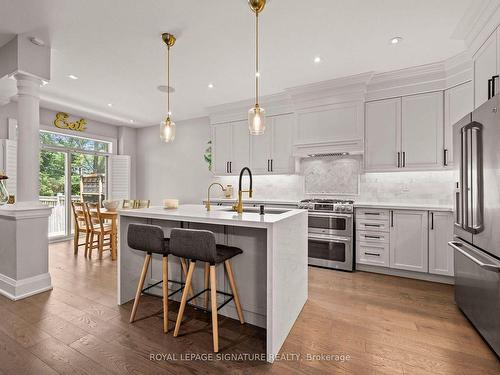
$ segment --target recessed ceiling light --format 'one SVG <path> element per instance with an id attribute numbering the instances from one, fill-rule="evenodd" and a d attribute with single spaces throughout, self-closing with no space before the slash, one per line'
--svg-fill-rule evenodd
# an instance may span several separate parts
<path id="1" fill-rule="evenodd" d="M 314 63 L 320 63 L 321 61 L 321 57 L 317 56 L 314 58 Z"/>
<path id="2" fill-rule="evenodd" d="M 130 123 L 134 123 L 134 120 L 132 119 L 131 118 Z"/>
<path id="3" fill-rule="evenodd" d="M 401 43 L 403 39 L 402 37 L 394 37 L 390 39 L 390 43 L 394 45 L 397 44 Z"/>
<path id="4" fill-rule="evenodd" d="M 112 107 L 114 105 L 112 103 L 108 103 L 107 105 L 108 107 Z"/>
<path id="5" fill-rule="evenodd" d="M 44 46 L 45 44 L 45 42 L 43 40 L 36 37 L 30 37 L 29 40 L 34 44 L 38 46 Z"/>
<path id="6" fill-rule="evenodd" d="M 78 80 L 79 78 L 78 76 L 71 74 L 69 74 L 68 77 L 69 78 L 73 80 Z"/>
<path id="7" fill-rule="evenodd" d="M 208 88 L 211 88 L 209 89 L 214 88 L 214 84 L 213 83 L 209 83 L 208 86 Z"/>
<path id="8" fill-rule="evenodd" d="M 45 80 L 42 80 L 42 86 L 44 86 L 48 84 L 49 82 Z"/>

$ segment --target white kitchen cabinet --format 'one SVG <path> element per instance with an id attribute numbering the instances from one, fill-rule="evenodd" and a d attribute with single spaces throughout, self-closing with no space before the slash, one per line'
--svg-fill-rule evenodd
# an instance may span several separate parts
<path id="1" fill-rule="evenodd" d="M 249 166 L 250 154 L 250 145 L 248 127 L 246 120 L 237 122 L 226 123 L 213 125 L 212 130 L 212 142 L 214 162 L 213 164 L 214 168 L 213 172 L 217 175 L 222 175 L 239 174 L 242 167 Z"/>
<path id="2" fill-rule="evenodd" d="M 469 81 L 451 88 L 445 91 L 445 102 L 444 125 L 444 147 L 443 162 L 444 166 L 448 166 L 453 165 L 453 125 L 473 110 L 473 89 L 472 82 Z"/>
<path id="3" fill-rule="evenodd" d="M 401 144 L 402 148 L 401 161 L 401 167 L 406 168 L 423 169 L 434 168 L 442 166 L 443 156 L 443 93 L 442 91 L 427 93 L 402 97 Z"/>
<path id="4" fill-rule="evenodd" d="M 393 98 L 384 100 L 369 102 L 365 104 L 365 168 L 367 171 L 374 170 L 381 170 L 394 169 L 398 168 L 398 154 L 401 148 L 401 98 Z"/>
<path id="5" fill-rule="evenodd" d="M 297 135 L 296 144 L 330 143 L 350 141 L 363 139 L 363 104 L 360 102 L 326 105 L 303 109 L 297 111 Z"/>
<path id="6" fill-rule="evenodd" d="M 419 272 L 428 272 L 428 211 L 398 210 L 391 211 L 390 228 L 390 268 L 407 270 Z"/>
<path id="7" fill-rule="evenodd" d="M 453 276 L 454 274 L 454 256 L 453 249 L 448 244 L 449 241 L 453 240 L 453 224 L 454 222 L 453 213 L 447 212 L 429 211 L 429 273 L 442 275 Z"/>
<path id="8" fill-rule="evenodd" d="M 295 128 L 293 122 L 295 117 L 291 114 L 273 116 L 267 118 L 267 128 L 264 134 L 259 136 L 251 136 L 251 168 L 253 173 L 258 174 L 276 174 L 280 173 L 284 174 L 293 172 L 292 146 L 293 134 Z"/>
<path id="9" fill-rule="evenodd" d="M 489 85 L 488 80 L 498 73 L 498 69 L 497 54 L 499 53 L 497 32 L 494 32 L 476 53 L 473 57 L 474 67 L 474 108 L 478 108 L 482 104 L 488 100 Z"/>

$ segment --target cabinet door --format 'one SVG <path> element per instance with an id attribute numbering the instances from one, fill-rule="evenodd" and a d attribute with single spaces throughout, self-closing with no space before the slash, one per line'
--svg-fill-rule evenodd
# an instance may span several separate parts
<path id="1" fill-rule="evenodd" d="M 453 249 L 448 244 L 449 241 L 453 240 L 453 213 L 449 212 L 436 212 L 430 211 L 429 216 L 429 273 L 452 276 L 454 275 L 454 256 Z"/>
<path id="2" fill-rule="evenodd" d="M 273 118 L 267 118 L 266 121 L 267 121 L 266 130 L 263 135 L 250 135 L 251 153 L 251 169 L 253 173 L 258 174 L 265 174 L 270 173 L 271 146 L 273 135 Z"/>
<path id="3" fill-rule="evenodd" d="M 474 65 L 474 108 L 478 108 L 482 104 L 488 100 L 488 80 L 497 73 L 497 36 L 495 32 L 490 37 L 477 52 L 473 57 Z"/>
<path id="4" fill-rule="evenodd" d="M 473 110 L 473 89 L 472 82 L 467 82 L 445 91 L 445 100 L 444 149 L 443 162 L 445 166 L 453 165 L 453 138 L 452 134 L 453 130 L 453 125 Z"/>
<path id="5" fill-rule="evenodd" d="M 241 169 L 250 165 L 250 136 L 247 121 L 241 121 L 232 123 L 232 156 L 230 160 L 230 174 L 239 174 Z"/>
<path id="6" fill-rule="evenodd" d="M 402 97 L 402 166 L 405 168 L 434 168 L 442 166 L 443 156 L 443 91 Z"/>
<path id="7" fill-rule="evenodd" d="M 222 124 L 218 124 L 213 126 L 212 131 L 212 139 L 214 154 L 214 158 L 213 171 L 216 175 L 220 175 L 229 174 L 228 164 L 231 159 L 232 149 L 232 127 L 231 123 L 226 123 Z"/>
<path id="8" fill-rule="evenodd" d="M 272 142 L 271 165 L 271 173 L 291 173 L 293 168 L 292 149 L 293 136 L 295 127 L 294 124 L 295 116 L 291 114 L 275 116 L 272 123 Z"/>
<path id="9" fill-rule="evenodd" d="M 427 211 L 395 210 L 391 213 L 390 240 L 390 267 L 392 268 L 408 270 L 420 272 L 428 272 L 428 215 Z"/>
<path id="10" fill-rule="evenodd" d="M 400 143 L 401 137 L 400 133 L 401 125 L 401 98 L 396 98 L 366 103 L 365 136 L 365 166 L 366 170 L 389 170 L 398 168 L 398 152 L 400 152 Z"/>

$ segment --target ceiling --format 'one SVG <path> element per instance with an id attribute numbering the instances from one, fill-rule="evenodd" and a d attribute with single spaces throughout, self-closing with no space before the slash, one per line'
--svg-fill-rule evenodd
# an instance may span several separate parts
<path id="1" fill-rule="evenodd" d="M 160 37 L 161 32 L 172 32 L 179 38 L 171 51 L 171 84 L 177 90 L 171 96 L 174 121 L 207 115 L 206 107 L 252 98 L 254 88 L 254 18 L 245 0 L 218 0 L 214 1 L 186 0 L 0 0 L 0 46 L 18 33 L 43 38 L 52 48 L 52 81 L 41 89 L 45 105 L 57 110 L 73 106 L 74 111 L 95 115 L 115 123 L 143 126 L 159 123 L 166 112 L 166 95 L 157 90 L 157 86 L 166 83 L 166 49 Z M 271 0 L 261 15 L 261 95 L 279 93 L 286 88 L 369 71 L 385 71 L 444 60 L 465 50 L 464 41 L 452 37 L 462 17 L 480 0 L 307 0 Z M 5 78 L 0 81 L 0 96 L 15 96 L 15 81 Z M 394 36 L 404 37 L 403 42 L 394 46 L 388 42 Z M 321 56 L 322 63 L 313 63 L 314 56 Z M 69 73 L 78 76 L 78 80 L 68 79 Z M 208 83 L 214 83 L 214 88 L 208 89 Z"/>

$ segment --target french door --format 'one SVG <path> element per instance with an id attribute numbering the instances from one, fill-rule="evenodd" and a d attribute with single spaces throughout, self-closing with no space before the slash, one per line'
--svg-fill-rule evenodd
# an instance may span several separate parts
<path id="1" fill-rule="evenodd" d="M 40 157 L 40 201 L 44 204 L 53 208 L 49 220 L 49 239 L 58 239 L 69 238 L 74 231 L 74 222 L 71 201 L 83 201 L 102 202 L 107 196 L 108 156 L 101 153 L 69 150 L 55 147 L 42 146 Z M 82 176 L 96 176 L 101 182 L 98 188 L 86 187 L 86 190 L 82 191 Z"/>

